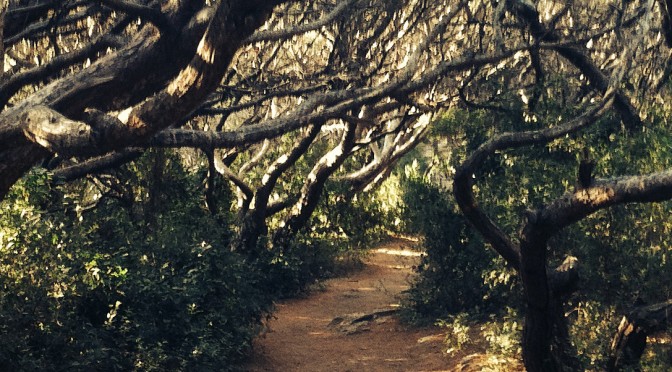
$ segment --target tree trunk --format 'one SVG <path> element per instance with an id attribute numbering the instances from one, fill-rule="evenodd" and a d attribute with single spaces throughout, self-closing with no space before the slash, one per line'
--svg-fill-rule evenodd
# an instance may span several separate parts
<path id="1" fill-rule="evenodd" d="M 234 240 L 232 246 L 232 250 L 245 254 L 250 260 L 254 260 L 258 258 L 260 253 L 260 238 L 264 237 L 268 235 L 268 228 L 264 216 L 259 214 L 257 210 L 254 210 L 242 217 L 238 224 L 240 229 Z"/>
<path id="2" fill-rule="evenodd" d="M 87 68 L 48 84 L 12 107 L 0 112 L 0 134 L 4 147 L 0 148 L 0 200 L 4 198 L 9 189 L 27 170 L 50 152 L 63 152 L 44 148 L 42 143 L 33 143 L 23 135 L 22 120 L 16 120 L 38 106 L 46 106 L 74 120 L 89 120 L 90 127 L 98 127 L 82 134 L 92 141 L 85 152 L 75 148 L 69 155 L 85 156 L 100 155 L 112 150 L 121 149 L 148 138 L 155 133 L 178 123 L 202 103 L 218 86 L 234 55 L 247 38 L 269 18 L 274 7 L 283 1 L 230 0 L 219 2 L 209 22 L 201 22 L 193 17 L 197 7 L 191 2 L 170 2 L 180 5 L 173 11 L 167 11 L 165 15 L 176 22 L 174 26 L 179 32 L 159 33 L 155 27 L 143 27 L 126 46 L 100 59 Z M 134 107 L 126 123 L 119 122 L 114 115 L 109 116 L 87 109 L 112 110 L 126 109 L 129 105 Z M 29 152 L 28 156 L 20 156 L 19 152 Z"/>
<path id="3" fill-rule="evenodd" d="M 580 370 L 575 351 L 570 343 L 567 320 L 564 313 L 562 300 L 553 299 L 544 307 L 534 307 L 528 302 L 523 335 L 523 358 L 526 369 L 531 372 L 538 371 L 548 372 L 557 371 L 571 371 Z"/>
<path id="4" fill-rule="evenodd" d="M 547 236 L 541 232 L 544 228 L 529 221 L 524 229 L 521 241 L 521 277 L 525 290 L 525 297 L 527 306 L 522 341 L 523 358 L 526 369 L 531 372 L 541 371 L 546 372 L 574 370 L 579 370 L 579 366 L 575 351 L 570 342 L 567 322 L 563 308 L 564 297 L 562 293 L 556 293 L 552 290 L 547 269 Z"/>
<path id="5" fill-rule="evenodd" d="M 307 177 L 307 179 L 302 188 L 299 201 L 294 205 L 293 209 L 285 220 L 284 226 L 276 231 L 272 237 L 273 245 L 277 247 L 282 247 L 296 235 L 296 233 L 306 225 L 317 206 L 326 183 L 329 178 L 344 162 L 355 145 L 355 135 L 358 124 L 348 123 L 343 134 L 339 145 L 328 152 L 317 162 Z"/>
<path id="6" fill-rule="evenodd" d="M 651 305 L 643 305 L 637 307 L 628 314 L 624 316 L 614 337 L 611 346 L 611 354 L 607 366 L 607 371 L 617 371 L 621 370 L 625 367 L 629 367 L 637 370 L 640 359 L 646 347 L 647 340 L 647 336 L 656 332 L 662 331 L 667 329 L 670 319 L 670 313 L 672 310 L 672 299 L 668 301 Z"/>

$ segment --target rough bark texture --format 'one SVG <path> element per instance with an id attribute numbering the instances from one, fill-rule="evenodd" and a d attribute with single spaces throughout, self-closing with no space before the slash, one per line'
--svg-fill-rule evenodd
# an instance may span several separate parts
<path id="1" fill-rule="evenodd" d="M 262 184 L 257 190 L 254 196 L 255 202 L 254 208 L 246 211 L 242 217 L 242 221 L 240 230 L 237 240 L 234 245 L 236 249 L 254 257 L 257 251 L 257 245 L 260 238 L 268 234 L 268 228 L 266 222 L 268 216 L 269 204 L 269 198 L 279 178 L 284 172 L 295 164 L 306 152 L 308 148 L 318 135 L 323 124 L 317 124 L 312 126 L 307 135 L 287 154 L 283 154 L 274 164 L 270 166 L 266 173 L 262 178 Z M 288 203 L 286 207 L 291 206 Z"/>
<path id="2" fill-rule="evenodd" d="M 49 152 L 88 156 L 126 147 L 149 138 L 153 134 L 179 121 L 198 106 L 219 84 L 234 54 L 250 35 L 269 17 L 273 7 L 283 1 L 254 1 L 230 0 L 219 3 L 207 26 L 196 14 L 199 9 L 188 2 L 170 3 L 163 8 L 165 19 L 176 32 L 161 32 L 152 25 L 146 25 L 127 46 L 98 60 L 89 67 L 69 76 L 56 80 L 0 114 L 0 142 L 13 144 L 0 150 L 0 198 L 4 197 L 13 183 L 33 165 Z M 101 111 L 122 109 L 136 104 L 126 123 L 107 115 Z M 39 114 L 58 118 L 47 122 L 51 125 L 35 125 L 32 117 Z M 157 64 L 158 60 L 171 62 Z M 152 98 L 142 101 L 153 94 Z"/>
<path id="3" fill-rule="evenodd" d="M 4 73 L 5 47 L 4 49 L 4 37 L 5 21 L 7 9 L 9 4 L 9 0 L 0 0 L 0 77 L 3 77 Z"/>
<path id="4" fill-rule="evenodd" d="M 321 158 L 313 168 L 309 174 L 306 181 L 303 186 L 299 200 L 293 207 L 282 228 L 276 231 L 273 237 L 274 245 L 281 246 L 287 242 L 288 238 L 295 235 L 299 229 L 306 225 L 308 220 L 317 206 L 320 199 L 321 194 L 328 179 L 343 163 L 347 158 L 354 145 L 357 124 L 347 123 L 340 144 L 330 151 Z"/>
<path id="5" fill-rule="evenodd" d="M 527 211 L 518 245 L 514 243 L 478 205 L 473 194 L 473 177 L 484 160 L 498 151 L 530 145 L 536 143 L 546 143 L 560 136 L 575 132 L 593 123 L 609 106 L 610 99 L 606 98 L 603 103 L 580 117 L 557 126 L 537 131 L 501 134 L 483 144 L 466 159 L 455 174 L 454 192 L 458 205 L 470 221 L 486 239 L 520 274 L 525 292 L 526 308 L 523 338 L 523 356 L 526 368 L 530 371 L 551 371 L 574 370 L 578 368 L 576 354 L 570 342 L 567 321 L 564 315 L 563 304 L 567 296 L 575 290 L 578 279 L 576 259 L 571 258 L 554 271 L 549 271 L 547 253 L 549 239 L 563 228 L 584 218 L 598 210 L 614 205 L 631 202 L 651 202 L 672 198 L 672 170 L 647 175 L 594 180 L 588 188 L 570 192 L 545 205 Z"/>
<path id="6" fill-rule="evenodd" d="M 523 339 L 523 356 L 526 368 L 530 371 L 552 371 L 573 370 L 578 368 L 575 351 L 571 346 L 563 305 L 564 298 L 576 288 L 577 276 L 575 259 L 566 261 L 562 266 L 549 274 L 547 259 L 548 240 L 563 228 L 580 220 L 601 209 L 622 203 L 659 201 L 672 199 L 672 170 L 639 176 L 627 176 L 610 179 L 596 179 L 589 188 L 569 192 L 543 206 L 526 212 L 526 221 L 523 227 L 519 244 L 515 244 L 477 204 L 473 195 L 472 186 L 473 176 L 482 162 L 496 151 L 524 146 L 534 143 L 546 143 L 559 136 L 577 131 L 594 122 L 604 110 L 603 106 L 592 110 L 576 119 L 555 127 L 538 131 L 502 134 L 483 144 L 466 160 L 456 172 L 454 192 L 459 206 L 470 221 L 486 239 L 520 274 L 525 291 L 526 309 Z M 632 349 L 636 349 L 641 342 L 636 333 L 632 333 Z"/>
<path id="7" fill-rule="evenodd" d="M 309 30 L 317 30 L 359 11 L 352 0 L 340 2 L 315 21 L 284 29 L 267 30 L 250 37 L 253 31 L 267 19 L 274 5 L 291 1 L 248 1 L 231 0 L 219 2 L 210 10 L 199 11 L 206 1 L 184 2 L 177 1 L 165 2 L 160 14 L 154 8 L 117 1 L 104 1 L 105 6 L 125 12 L 130 19 L 143 18 L 141 28 L 117 50 L 96 60 L 88 67 L 64 77 L 49 73 L 46 65 L 25 72 L 34 79 L 30 84 L 44 84 L 39 91 L 20 101 L 13 94 L 13 88 L 0 86 L 0 97 L 4 96 L 16 105 L 0 113 L 0 144 L 24 145 L 32 149 L 43 146 L 29 140 L 11 117 L 18 117 L 35 106 L 48 107 L 72 121 L 86 124 L 81 132 L 74 127 L 66 132 L 80 136 L 67 141 L 88 145 L 68 149 L 57 145 L 66 139 L 49 136 L 49 152 L 59 151 L 63 154 L 76 155 L 80 162 L 92 156 L 105 156 L 93 160 L 97 169 L 105 168 L 104 160 L 117 165 L 120 158 L 107 153 L 131 147 L 163 146 L 213 148 L 228 147 L 257 142 L 306 127 L 312 123 L 346 118 L 366 105 L 372 107 L 374 121 L 397 110 L 413 108 L 416 116 L 439 108 L 417 103 L 413 96 L 447 75 L 504 60 L 515 53 L 515 48 L 490 55 L 476 56 L 469 54 L 423 67 L 429 48 L 463 9 L 464 3 L 449 10 L 409 54 L 408 63 L 374 86 L 362 81 L 331 87 L 332 78 L 312 86 L 298 88 L 291 94 L 303 98 L 290 113 L 239 128 L 232 132 L 212 132 L 166 128 L 191 115 L 217 86 L 233 55 L 243 44 L 251 41 L 287 39 Z M 8 16 L 25 26 L 33 20 L 38 23 L 58 6 L 70 6 L 69 10 L 85 17 L 89 6 L 100 12 L 100 4 L 86 4 L 81 12 L 77 6 L 45 0 L 37 6 Z M 369 168 L 370 172 L 352 181 L 358 187 L 387 173 L 386 163 L 395 161 L 404 151 L 395 151 L 392 155 Z M 0 174 L 0 198 L 29 165 L 3 163 L 5 174 Z M 404 4 L 387 6 L 386 20 L 374 35 L 379 37 Z M 406 133 L 398 144 L 400 149 L 410 149 L 421 133 Z M 13 43 L 27 36 L 18 27 L 10 32 Z M 66 60 L 72 62 L 88 53 L 82 49 Z M 249 108 L 264 101 L 256 99 L 239 104 Z M 88 52 L 103 46 L 106 38 L 101 36 L 100 45 L 95 41 Z M 116 115 L 120 109 L 128 116 L 121 121 Z M 17 1 L 18 6 L 32 6 L 31 2 Z M 128 37 L 121 26 L 117 36 Z M 231 114 L 233 107 L 217 108 Z M 418 119 L 412 118 L 400 132 Z M 59 76 L 50 84 L 48 78 Z M 83 165 L 77 169 L 82 171 L 88 167 Z M 381 63 L 378 68 L 390 68 Z"/>
<path id="8" fill-rule="evenodd" d="M 672 23 L 671 19 L 672 5 L 672 0 L 659 0 L 660 7 L 663 14 L 661 27 L 666 43 L 668 47 L 672 48 Z"/>
<path id="9" fill-rule="evenodd" d="M 611 348 L 611 353 L 607 367 L 607 371 L 619 371 L 628 367 L 637 369 L 641 357 L 646 347 L 647 341 L 647 337 L 657 332 L 663 331 L 667 330 L 672 319 L 672 299 L 668 301 L 651 305 L 646 305 L 638 306 L 624 316 L 612 341 Z"/>
<path id="10" fill-rule="evenodd" d="M 609 87 L 610 83 L 609 77 L 605 75 L 590 57 L 586 53 L 575 47 L 567 46 L 558 46 L 554 48 L 557 53 L 566 59 L 580 70 L 597 90 L 604 94 L 606 93 Z M 562 40 L 557 31 L 548 29 L 541 21 L 541 17 L 538 11 L 534 7 L 532 3 L 521 0 L 509 0 L 509 9 L 522 21 L 526 23 L 533 37 L 539 41 L 552 42 L 557 42 Z M 621 91 L 616 91 L 614 98 L 614 106 L 618 111 L 623 121 L 627 127 L 631 129 L 640 128 L 642 124 L 636 108 L 634 107 L 625 93 Z"/>

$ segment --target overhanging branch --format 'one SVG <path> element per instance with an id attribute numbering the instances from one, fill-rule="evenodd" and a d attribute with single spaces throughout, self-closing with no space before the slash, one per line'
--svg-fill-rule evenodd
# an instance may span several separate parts
<path id="1" fill-rule="evenodd" d="M 610 86 L 609 78 L 604 74 L 586 53 L 572 46 L 558 46 L 553 49 L 579 69 L 587 78 L 596 89 L 605 95 Z M 527 24 L 534 38 L 541 42 L 548 42 L 553 43 L 562 40 L 556 31 L 549 29 L 540 21 L 541 17 L 532 4 L 523 0 L 509 0 L 509 9 L 514 15 Z M 628 128 L 638 128 L 643 125 L 635 108 L 630 102 L 629 98 L 620 90 L 614 94 L 614 106 L 618 111 L 621 116 L 623 121 Z"/>
<path id="2" fill-rule="evenodd" d="M 613 96 L 610 92 L 598 105 L 579 117 L 563 124 L 535 131 L 503 133 L 484 143 L 467 158 L 458 168 L 454 177 L 454 187 L 453 191 L 458 205 L 466 217 L 493 247 L 512 267 L 519 269 L 520 263 L 520 253 L 519 249 L 492 219 L 480 208 L 473 194 L 473 176 L 484 161 L 498 150 L 516 148 L 534 144 L 545 143 L 570 133 L 575 132 L 593 123 L 610 108 L 613 101 Z"/>
<path id="3" fill-rule="evenodd" d="M 172 26 L 168 18 L 161 10 L 156 2 L 154 2 L 155 6 L 148 6 L 131 1 L 119 0 L 100 0 L 102 4 L 114 10 L 121 11 L 129 15 L 138 17 L 147 20 L 156 26 L 161 30 L 171 30 Z"/>

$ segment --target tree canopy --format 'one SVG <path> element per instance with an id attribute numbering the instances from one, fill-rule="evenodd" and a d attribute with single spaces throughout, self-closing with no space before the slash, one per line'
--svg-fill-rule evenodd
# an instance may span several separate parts
<path id="1" fill-rule="evenodd" d="M 465 132 L 475 132 L 452 173 L 455 202 L 468 221 L 520 277 L 524 288 L 526 326 L 523 338 L 523 355 L 527 369 L 534 371 L 576 368 L 563 307 L 578 283 L 577 260 L 569 256 L 557 269 L 549 266 L 549 242 L 563 229 L 599 211 L 622 204 L 659 202 L 672 198 L 672 170 L 665 164 L 645 172 L 621 173 L 615 168 L 596 176 L 590 154 L 580 155 L 582 149 L 666 126 L 670 111 L 672 60 L 671 2 L 664 0 L 579 2 L 546 0 L 452 1 L 390 1 L 368 0 L 311 1 L 207 0 L 108 0 L 96 1 L 2 0 L 0 7 L 0 60 L 4 63 L 0 83 L 0 198 L 6 198 L 12 186 L 33 167 L 44 167 L 61 183 L 96 174 L 102 195 L 120 197 L 119 185 L 103 176 L 154 148 L 181 148 L 192 163 L 203 163 L 208 172 L 203 193 L 212 214 L 218 212 L 217 182 L 221 178 L 233 185 L 237 229 L 230 248 L 256 259 L 262 254 L 259 246 L 283 246 L 307 226 L 330 181 L 338 185 L 338 197 L 349 198 L 380 183 L 391 173 L 396 162 L 427 137 L 438 133 L 463 146 Z M 523 221 L 514 232 L 478 203 L 480 186 L 494 171 L 488 162 L 524 148 L 534 152 L 543 160 L 556 156 L 544 149 L 565 145 L 562 156 L 583 162 L 581 174 L 560 187 L 544 183 L 543 174 L 532 175 L 540 182 L 525 192 L 539 192 L 510 202 Z M 606 139 L 592 134 L 589 141 L 558 145 L 560 141 L 597 130 L 609 131 Z M 632 145 L 617 156 L 636 158 L 638 145 Z M 455 112 L 485 112 L 485 119 Z M 157 159 L 158 169 L 168 163 Z"/>

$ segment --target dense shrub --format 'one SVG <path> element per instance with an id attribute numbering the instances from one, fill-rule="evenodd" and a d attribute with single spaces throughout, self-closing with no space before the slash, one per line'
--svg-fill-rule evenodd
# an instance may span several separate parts
<path id="1" fill-rule="evenodd" d="M 286 298 L 295 296 L 305 293 L 314 284 L 320 280 L 338 274 L 338 261 L 347 256 L 348 252 L 343 251 L 344 243 L 317 238 L 313 238 L 300 233 L 297 237 L 285 242 L 282 246 L 267 250 L 263 250 L 261 255 L 255 262 L 256 267 L 265 274 L 261 284 L 266 292 L 271 293 L 274 298 Z"/>
<path id="2" fill-rule="evenodd" d="M 131 185 L 133 204 L 123 204 L 123 198 L 87 197 L 92 192 L 90 184 L 85 182 L 66 188 L 51 188 L 49 175 L 36 171 L 15 188 L 0 209 L 0 328 L 4 340 L 0 348 L 0 370 L 92 370 L 115 371 L 138 370 L 226 370 L 245 354 L 265 315 L 270 309 L 272 297 L 263 290 L 261 272 L 229 250 L 230 228 L 205 210 L 196 188 L 197 181 L 181 170 L 176 159 L 167 158 L 164 165 L 171 170 L 164 175 L 161 187 L 151 184 L 151 163 L 157 160 L 150 155 L 119 175 L 123 184 Z M 95 208 L 83 204 L 84 200 L 94 200 Z"/>
<path id="3" fill-rule="evenodd" d="M 510 292 L 514 277 L 512 272 L 504 267 L 500 259 L 490 250 L 485 247 L 481 239 L 468 224 L 464 217 L 456 211 L 451 196 L 437 187 L 419 178 L 409 177 L 404 183 L 405 191 L 404 197 L 405 205 L 404 216 L 409 232 L 422 236 L 421 245 L 424 252 L 420 263 L 417 267 L 418 277 L 408 292 L 409 305 L 420 317 L 434 319 L 466 311 L 481 311 L 492 310 L 503 301 Z"/>
<path id="4" fill-rule="evenodd" d="M 336 182 L 328 184 L 308 230 L 311 236 L 340 240 L 346 243 L 345 249 L 352 251 L 359 249 L 366 249 L 387 238 L 390 234 L 398 231 L 399 219 L 399 207 L 400 197 L 396 180 L 392 179 L 385 182 L 377 188 L 357 193 L 353 193 L 346 184 Z"/>
<path id="5" fill-rule="evenodd" d="M 418 157 L 417 164 L 406 164 L 408 180 L 405 190 L 407 222 L 410 230 L 423 236 L 426 254 L 419 269 L 420 277 L 410 292 L 411 305 L 418 311 L 450 320 L 455 318 L 447 315 L 466 310 L 471 321 L 491 312 L 486 305 L 499 297 L 512 307 L 511 314 L 518 314 L 516 295 L 523 289 L 510 287 L 516 281 L 515 275 L 485 251 L 489 249 L 456 212 L 449 188 L 432 181 L 430 162 L 441 163 L 442 171 L 447 173 L 488 137 L 498 131 L 533 129 L 536 124 L 504 115 L 497 117 L 498 127 L 494 129 L 482 112 L 456 109 L 444 116 L 437 124 L 432 135 L 440 141 L 450 137 L 455 145 L 445 154 L 434 154 L 434 158 Z M 576 256 L 581 264 L 579 290 L 569 300 L 566 307 L 574 344 L 586 369 L 603 370 L 611 340 L 621 318 L 636 302 L 655 303 L 672 297 L 672 276 L 669 238 L 672 222 L 669 212 L 670 202 L 662 203 L 624 205 L 601 211 L 565 229 L 549 242 L 550 267 L 558 265 L 569 255 Z M 574 137 L 563 138 L 547 145 L 498 153 L 491 157 L 474 177 L 478 202 L 506 233 L 515 239 L 525 210 L 551 201 L 576 187 L 579 153 L 587 147 L 597 162 L 594 174 L 598 177 L 649 173 L 671 168 L 672 164 L 672 138 L 669 133 L 669 119 L 651 113 L 646 129 L 636 132 L 625 132 L 620 127 L 618 118 L 608 115 L 597 124 Z M 643 361 L 643 367 L 657 370 L 669 365 L 669 347 L 661 343 L 650 347 Z M 548 119 L 574 115 L 559 108 L 548 106 Z M 502 291 L 510 291 L 514 297 L 502 297 Z M 462 291 L 463 283 L 469 286 L 470 292 Z"/>
<path id="6" fill-rule="evenodd" d="M 366 255 L 371 247 L 388 237 L 390 233 L 397 232 L 400 223 L 398 186 L 392 185 L 393 181 L 384 183 L 382 187 L 356 194 L 352 194 L 347 184 L 336 182 L 327 183 L 321 199 L 308 224 L 295 236 L 269 249 L 261 248 L 262 253 L 257 262 L 263 272 L 267 275 L 269 291 L 281 297 L 292 296 L 302 292 L 318 280 L 336 275 L 341 275 L 351 270 L 360 268 Z M 264 247 L 268 244 L 262 240 L 261 246 Z"/>
<path id="7" fill-rule="evenodd" d="M 298 234 L 270 249 L 260 249 L 262 255 L 257 261 L 268 280 L 268 290 L 280 297 L 292 296 L 302 292 L 318 280 L 336 275 L 341 275 L 351 270 L 360 268 L 369 248 L 388 237 L 394 231 L 399 219 L 398 207 L 389 205 L 393 200 L 384 189 L 377 189 L 349 196 L 349 189 L 340 183 L 328 183 L 319 204 L 308 225 Z"/>

